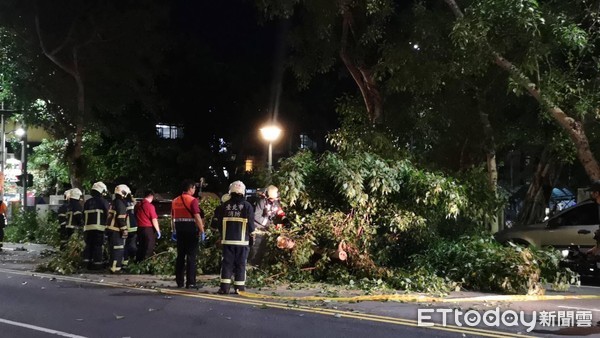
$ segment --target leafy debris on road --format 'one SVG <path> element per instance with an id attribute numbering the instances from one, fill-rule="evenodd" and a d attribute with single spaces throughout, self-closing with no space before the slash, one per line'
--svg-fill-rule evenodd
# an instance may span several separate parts
<path id="1" fill-rule="evenodd" d="M 113 313 L 113 314 L 117 320 L 119 320 L 125 318 L 125 316 L 121 316 Z"/>

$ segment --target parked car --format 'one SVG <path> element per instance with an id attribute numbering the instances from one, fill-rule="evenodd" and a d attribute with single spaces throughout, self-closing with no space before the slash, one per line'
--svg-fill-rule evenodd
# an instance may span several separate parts
<path id="1" fill-rule="evenodd" d="M 596 243 L 594 239 L 594 232 L 598 229 L 600 222 L 598 205 L 593 200 L 589 200 L 561 211 L 542 223 L 531 225 L 517 225 L 511 228 L 500 231 L 495 234 L 495 239 L 502 243 L 510 242 L 517 244 L 541 247 L 551 246 L 560 249 L 565 249 L 574 245 L 584 249 L 593 247 Z"/>

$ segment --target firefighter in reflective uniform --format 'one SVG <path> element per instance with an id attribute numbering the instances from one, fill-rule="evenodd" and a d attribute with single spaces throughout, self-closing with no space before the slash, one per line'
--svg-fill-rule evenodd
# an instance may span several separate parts
<path id="1" fill-rule="evenodd" d="M 272 227 L 278 228 L 290 226 L 290 222 L 282 208 L 279 200 L 278 187 L 271 185 L 266 188 L 265 195 L 260 197 L 259 201 L 256 203 L 256 207 L 254 213 L 254 224 L 256 229 L 253 235 L 253 244 L 249 258 L 250 264 L 259 265 L 266 250 L 266 245 L 267 241 L 263 240 L 268 233 L 268 229 Z"/>
<path id="2" fill-rule="evenodd" d="M 65 249 L 68 238 L 66 227 L 68 220 L 67 213 L 69 209 L 70 189 L 64 192 L 63 197 L 64 197 L 63 204 L 58 208 L 57 213 L 58 213 L 57 218 L 59 223 L 59 227 L 60 245 L 61 249 Z"/>
<path id="3" fill-rule="evenodd" d="M 254 231 L 254 211 L 252 205 L 245 200 L 245 185 L 240 181 L 236 181 L 230 184 L 229 191 L 230 199 L 225 202 L 215 210 L 215 215 L 211 223 L 211 227 L 219 230 L 221 238 L 222 250 L 221 278 L 220 285 L 219 294 L 229 294 L 232 281 L 236 292 L 241 291 L 245 291 L 246 267 L 246 262 L 248 257 L 249 249 L 250 234 Z"/>
<path id="4" fill-rule="evenodd" d="M 84 207 L 84 232 L 85 246 L 83 254 L 83 262 L 87 265 L 87 269 L 96 270 L 103 268 L 103 249 L 104 235 L 109 207 L 108 201 L 104 198 L 107 193 L 107 186 L 102 182 L 97 182 L 93 184 L 91 192 L 92 197 L 85 202 Z"/>
<path id="5" fill-rule="evenodd" d="M 125 242 L 123 263 L 122 264 L 124 268 L 128 266 L 130 260 L 135 260 L 137 253 L 137 219 L 134 210 L 136 202 L 132 194 L 130 194 L 126 197 L 127 211 L 127 218 L 128 234 L 127 238 Z"/>
<path id="6" fill-rule="evenodd" d="M 67 218 L 66 229 L 66 243 L 75 231 L 82 231 L 84 223 L 83 212 L 83 207 L 81 201 L 82 194 L 81 190 L 77 188 L 70 189 L 70 195 L 68 207 L 68 211 L 66 213 Z"/>
<path id="7" fill-rule="evenodd" d="M 201 212 L 198 203 L 198 199 L 193 197 L 196 187 L 195 183 L 190 180 L 185 180 L 181 187 L 183 193 L 172 201 L 172 211 L 171 209 L 173 238 L 177 243 L 177 254 L 175 270 L 177 287 L 184 287 L 184 272 L 185 274 L 185 284 L 187 288 L 196 288 L 196 258 L 198 251 L 199 241 L 205 239 L 204 224 L 200 216 Z"/>
<path id="8" fill-rule="evenodd" d="M 122 184 L 117 186 L 114 191 L 115 196 L 110 206 L 109 213 L 107 219 L 107 228 L 109 240 L 109 252 L 110 250 L 109 268 L 112 273 L 116 273 L 121 271 L 123 259 L 125 241 L 128 235 L 127 214 L 127 209 L 126 198 L 131 192 L 128 186 Z"/>

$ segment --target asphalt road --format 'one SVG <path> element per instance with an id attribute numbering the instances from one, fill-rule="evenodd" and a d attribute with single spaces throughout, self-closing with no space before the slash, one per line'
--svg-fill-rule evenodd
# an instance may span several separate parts
<path id="1" fill-rule="evenodd" d="M 349 318 L 344 315 L 326 315 L 308 311 L 299 311 L 247 303 L 236 296 L 227 297 L 207 295 L 210 299 L 91 284 L 51 278 L 32 274 L 0 272 L 0 337 L 48 337 L 53 336 L 76 337 L 260 337 L 426 337 L 477 336 L 468 334 L 416 327 L 360 318 Z"/>

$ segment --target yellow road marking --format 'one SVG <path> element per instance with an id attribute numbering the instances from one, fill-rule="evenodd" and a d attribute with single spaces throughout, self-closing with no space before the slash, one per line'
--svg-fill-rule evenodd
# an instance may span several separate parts
<path id="1" fill-rule="evenodd" d="M 600 295 L 504 295 L 495 295 L 472 297 L 454 298 L 434 297 L 415 295 L 400 294 L 378 295 L 370 295 L 347 297 L 332 297 L 310 296 L 299 297 L 289 296 L 281 296 L 269 295 L 246 292 L 242 292 L 240 295 L 247 298 L 256 299 L 270 299 L 288 301 L 326 301 L 349 302 L 372 301 L 386 301 L 409 302 L 447 303 L 473 302 L 490 301 L 504 302 L 527 301 L 558 300 L 600 299 Z"/>
<path id="2" fill-rule="evenodd" d="M 419 326 L 415 320 L 359 313 L 355 313 L 343 310 L 335 310 L 320 308 L 314 308 L 306 306 L 285 304 L 285 303 L 270 302 L 262 300 L 254 300 L 228 296 L 194 292 L 183 290 L 164 288 L 144 288 L 107 281 L 95 281 L 77 277 L 50 275 L 50 274 L 4 269 L 0 268 L 0 272 L 8 273 L 26 276 L 52 278 L 59 280 L 78 282 L 94 285 L 103 286 L 140 291 L 205 299 L 210 300 L 257 306 L 261 307 L 263 306 L 274 308 L 332 316 L 340 316 L 343 318 L 348 318 L 399 325 L 459 333 L 466 334 L 472 334 L 489 337 L 533 337 L 524 335 L 507 332 L 468 327 L 461 327 L 453 325 L 441 326 Z M 301 300 L 301 298 L 297 298 L 294 300 Z"/>

